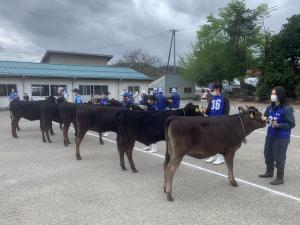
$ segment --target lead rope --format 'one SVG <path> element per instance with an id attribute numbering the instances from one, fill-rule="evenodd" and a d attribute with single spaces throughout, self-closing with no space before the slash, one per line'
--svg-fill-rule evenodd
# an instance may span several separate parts
<path id="1" fill-rule="evenodd" d="M 239 114 L 239 118 L 244 132 L 245 136 L 244 140 L 242 142 L 245 144 L 247 144 L 247 141 L 246 136 L 247 136 L 245 128 L 241 118 Z"/>

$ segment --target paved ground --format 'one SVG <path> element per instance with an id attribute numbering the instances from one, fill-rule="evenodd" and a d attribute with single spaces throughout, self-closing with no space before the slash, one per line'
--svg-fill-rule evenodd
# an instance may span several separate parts
<path id="1" fill-rule="evenodd" d="M 113 133 L 108 138 L 112 141 L 106 140 L 104 146 L 99 145 L 95 136 L 87 135 L 81 147 L 82 161 L 75 161 L 74 141 L 72 136 L 72 145 L 67 148 L 62 145 L 62 135 L 55 125 L 56 136 L 52 137 L 53 143 L 42 143 L 38 122 L 20 121 L 19 139 L 13 139 L 10 134 L 9 117 L 8 112 L 0 112 L 0 160 L 0 225 L 23 224 L 33 225 L 37 224 L 66 225 L 84 224 L 88 225 L 101 224 L 253 224 L 286 224 L 293 225 L 300 224 L 300 154 L 299 150 L 300 140 L 300 127 L 296 127 L 288 152 L 285 184 L 276 188 L 268 184 L 271 179 L 260 179 L 256 176 L 265 169 L 262 151 L 265 136 L 264 129 L 254 133 L 249 136 L 247 145 L 243 145 L 236 155 L 234 168 L 236 177 L 240 179 L 238 188 L 231 187 L 227 179 L 221 175 L 227 173 L 226 165 L 214 166 L 206 163 L 202 160 L 197 160 L 187 157 L 183 160 L 187 163 L 180 166 L 174 178 L 173 193 L 175 201 L 171 203 L 167 201 L 162 189 L 163 174 L 162 165 L 165 146 L 164 142 L 158 143 L 159 149 L 158 154 L 151 154 L 138 150 L 134 150 L 134 158 L 139 173 L 135 174 L 129 171 L 125 172 L 121 171 Z M 300 118 L 300 114 L 296 113 L 298 125 Z M 145 147 L 137 142 L 136 147 L 140 148 Z"/>

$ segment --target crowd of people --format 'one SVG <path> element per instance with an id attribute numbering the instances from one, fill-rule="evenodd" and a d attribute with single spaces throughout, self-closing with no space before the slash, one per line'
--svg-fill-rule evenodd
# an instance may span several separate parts
<path id="1" fill-rule="evenodd" d="M 264 116 L 268 124 L 268 128 L 264 148 L 264 155 L 266 167 L 265 173 L 259 175 L 260 178 L 266 178 L 273 177 L 275 166 L 277 169 L 276 177 L 269 183 L 273 185 L 279 185 L 284 183 L 284 172 L 287 148 L 290 142 L 291 131 L 295 126 L 295 121 L 293 109 L 287 101 L 286 89 L 280 87 L 274 87 L 271 93 L 270 100 L 271 102 L 265 111 Z M 139 97 L 137 93 L 125 90 L 122 91 L 122 101 L 121 103 L 123 107 L 130 107 L 134 104 L 142 105 L 148 111 L 152 111 L 175 110 L 180 108 L 180 96 L 177 92 L 177 88 L 172 88 L 170 97 L 166 97 L 162 88 L 155 88 L 147 95 L 144 90 Z M 229 115 L 230 109 L 230 104 L 229 100 L 222 92 L 222 84 L 211 84 L 208 91 L 204 91 L 200 101 L 207 101 L 207 106 L 204 111 L 205 115 L 211 117 Z M 224 157 L 222 154 L 218 154 L 206 160 L 207 163 L 211 163 L 215 165 L 219 165 L 224 163 Z M 73 103 L 78 104 L 83 103 L 83 100 L 79 93 L 80 93 L 79 89 L 75 88 L 71 91 L 74 93 Z M 105 91 L 99 103 L 101 105 L 110 105 L 109 91 Z M 13 88 L 9 96 L 9 101 L 18 101 L 20 98 L 17 91 Z M 58 87 L 58 98 L 68 99 L 67 93 L 63 87 Z M 150 152 L 157 152 L 156 144 L 153 144 L 144 148 L 144 150 L 150 150 Z M 25 101 L 29 101 L 29 96 L 24 92 L 23 99 Z M 108 134 L 104 134 L 106 137 Z"/>

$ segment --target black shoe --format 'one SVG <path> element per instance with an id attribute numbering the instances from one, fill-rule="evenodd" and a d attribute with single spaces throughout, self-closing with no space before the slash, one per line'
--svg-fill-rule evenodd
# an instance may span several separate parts
<path id="1" fill-rule="evenodd" d="M 282 178 L 280 179 L 277 177 L 269 183 L 272 185 L 279 185 L 284 183 L 284 180 Z"/>
<path id="2" fill-rule="evenodd" d="M 273 173 L 267 172 L 263 173 L 265 174 L 259 174 L 259 178 L 269 178 L 273 177 Z"/>
<path id="3" fill-rule="evenodd" d="M 283 180 L 284 174 L 284 169 L 277 169 L 277 175 L 275 179 L 270 182 L 271 185 L 279 185 L 284 183 L 284 178 Z"/>

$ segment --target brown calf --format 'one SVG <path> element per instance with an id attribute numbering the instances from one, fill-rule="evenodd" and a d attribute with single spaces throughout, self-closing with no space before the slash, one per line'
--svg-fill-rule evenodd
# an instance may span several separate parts
<path id="1" fill-rule="evenodd" d="M 165 125 L 165 134 L 167 147 L 164 168 L 164 192 L 167 193 L 167 199 L 172 202 L 172 185 L 173 177 L 183 158 L 186 155 L 196 158 L 203 159 L 214 155 L 218 153 L 223 154 L 228 168 L 228 175 L 231 185 L 235 187 L 238 186 L 234 178 L 233 171 L 233 160 L 235 153 L 240 147 L 246 136 L 256 129 L 264 127 L 266 124 L 262 118 L 262 114 L 254 107 L 250 107 L 246 109 L 239 108 L 240 112 L 241 113 L 233 115 L 207 118 L 201 117 L 173 117 L 168 120 Z"/>

